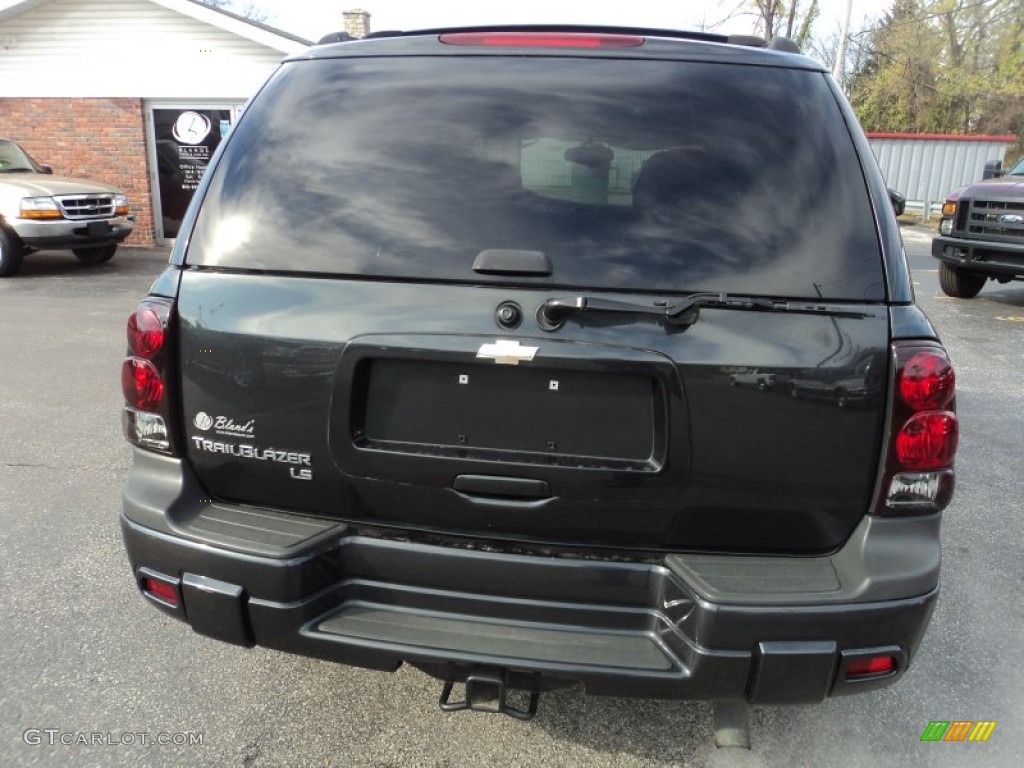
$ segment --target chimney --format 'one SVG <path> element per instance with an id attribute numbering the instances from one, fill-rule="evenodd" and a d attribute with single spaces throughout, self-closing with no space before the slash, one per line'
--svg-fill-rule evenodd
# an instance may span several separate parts
<path id="1" fill-rule="evenodd" d="M 344 31 L 352 37 L 357 39 L 366 37 L 370 32 L 370 13 L 364 10 L 358 9 L 343 11 L 344 27 Z"/>

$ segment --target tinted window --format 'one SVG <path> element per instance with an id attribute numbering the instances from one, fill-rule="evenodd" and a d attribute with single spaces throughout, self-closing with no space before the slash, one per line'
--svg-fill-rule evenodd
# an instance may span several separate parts
<path id="1" fill-rule="evenodd" d="M 835 100 L 821 73 L 706 63 L 597 59 L 447 57 L 319 60 L 286 64 L 249 108 L 236 129 L 214 177 L 190 247 L 188 262 L 215 266 L 472 281 L 509 279 L 474 274 L 473 260 L 484 248 L 545 251 L 554 266 L 553 276 L 529 281 L 563 286 L 670 291 L 713 290 L 856 299 L 883 298 L 880 253 L 862 172 Z"/>

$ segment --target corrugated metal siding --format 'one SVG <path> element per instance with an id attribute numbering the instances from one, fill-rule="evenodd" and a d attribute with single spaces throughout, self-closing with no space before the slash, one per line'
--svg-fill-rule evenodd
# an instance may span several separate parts
<path id="1" fill-rule="evenodd" d="M 869 138 L 869 142 L 888 186 L 904 195 L 909 202 L 939 204 L 950 191 L 982 178 L 984 165 L 991 160 L 1004 161 L 1007 146 L 1001 142 L 971 140 L 967 141 L 905 138 Z"/>
<path id="2" fill-rule="evenodd" d="M 53 0 L 0 23 L 0 97 L 132 97 L 155 98 L 225 98 L 244 99 L 252 95 L 283 57 L 283 53 L 143 0 Z"/>

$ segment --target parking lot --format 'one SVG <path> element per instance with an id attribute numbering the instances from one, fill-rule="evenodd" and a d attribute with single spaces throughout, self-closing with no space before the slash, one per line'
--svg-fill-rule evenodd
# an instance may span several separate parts
<path id="1" fill-rule="evenodd" d="M 929 257 L 930 229 L 905 225 L 903 232 L 920 303 L 936 325 L 956 365 L 961 429 L 957 497 L 945 515 L 942 596 L 916 662 L 899 686 L 806 708 L 756 708 L 752 715 L 752 750 L 715 750 L 709 704 L 588 698 L 577 688 L 544 695 L 535 721 L 522 722 L 498 715 L 442 714 L 436 704 L 441 684 L 407 667 L 390 676 L 259 649 L 247 650 L 207 640 L 147 605 L 134 589 L 118 531 L 119 485 L 130 464 L 130 451 L 120 434 L 120 372 L 126 318 L 166 261 L 167 249 L 121 249 L 110 263 L 91 268 L 60 252 L 29 255 L 21 277 L 0 281 L 0 707 L 0 766 L 443 766 L 454 765 L 721 766 L 1012 766 L 1024 752 L 1024 637 L 1022 501 L 1024 490 L 1024 284 L 988 285 L 974 301 L 946 299 L 938 289 L 936 263 Z M 922 732 L 931 720 L 998 721 L 987 743 L 921 743 Z"/>

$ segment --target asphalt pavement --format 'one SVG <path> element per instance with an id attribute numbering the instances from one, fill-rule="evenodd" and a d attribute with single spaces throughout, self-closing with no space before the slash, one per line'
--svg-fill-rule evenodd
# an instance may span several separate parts
<path id="1" fill-rule="evenodd" d="M 920 303 L 936 325 L 955 361 L 962 432 L 956 498 L 944 518 L 942 596 L 916 661 L 900 684 L 880 692 L 831 700 L 815 707 L 758 707 L 752 711 L 752 750 L 714 748 L 710 704 L 588 697 L 575 688 L 543 695 L 537 719 L 526 723 L 502 716 L 438 711 L 439 683 L 408 667 L 390 676 L 260 649 L 246 650 L 205 639 L 150 607 L 135 591 L 117 527 L 120 487 L 131 455 L 120 434 L 120 372 L 126 318 L 166 262 L 167 250 L 123 248 L 108 264 L 84 268 L 68 253 L 30 255 L 21 276 L 0 281 L 0 766 L 485 766 L 850 766 L 1017 766 L 1024 751 L 1024 606 L 1021 602 L 1024 494 L 1024 284 L 988 285 L 974 301 L 946 299 L 940 292 L 927 228 L 904 226 L 903 233 Z M 920 742 L 925 727 L 933 720 L 990 720 L 998 723 L 986 743 Z"/>

